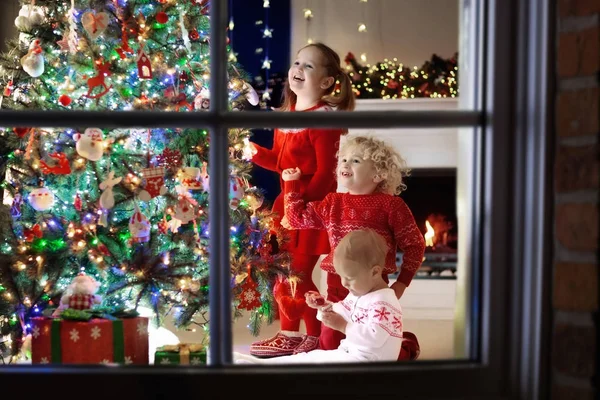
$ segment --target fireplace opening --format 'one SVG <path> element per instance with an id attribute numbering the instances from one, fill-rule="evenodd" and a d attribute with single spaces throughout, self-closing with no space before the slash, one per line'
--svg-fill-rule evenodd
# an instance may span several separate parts
<path id="1" fill-rule="evenodd" d="M 417 169 L 411 171 L 411 175 L 405 178 L 406 190 L 400 196 L 406 203 L 412 212 L 416 222 L 426 242 L 426 247 L 424 261 L 415 278 L 456 279 L 456 261 L 458 238 L 456 207 L 456 169 Z M 401 253 L 398 253 L 398 265 L 401 265 Z"/>

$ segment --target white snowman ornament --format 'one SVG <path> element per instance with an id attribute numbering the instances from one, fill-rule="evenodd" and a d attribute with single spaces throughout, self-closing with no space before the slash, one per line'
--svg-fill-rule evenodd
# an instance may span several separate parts
<path id="1" fill-rule="evenodd" d="M 131 235 L 133 243 L 141 243 L 148 242 L 150 238 L 150 224 L 146 216 L 142 214 L 136 203 L 134 214 L 130 217 L 129 228 Z"/>
<path id="2" fill-rule="evenodd" d="M 43 9 L 39 7 L 30 5 L 23 5 L 20 10 L 19 13 L 14 22 L 16 27 L 21 31 L 28 31 L 32 28 L 36 26 L 41 25 L 44 21 L 45 17 L 44 16 Z"/>
<path id="3" fill-rule="evenodd" d="M 55 199 L 53 193 L 46 187 L 41 187 L 32 190 L 28 197 L 29 204 L 37 211 L 45 211 L 50 209 L 54 204 Z"/>
<path id="4" fill-rule="evenodd" d="M 91 161 L 97 161 L 102 158 L 104 150 L 104 139 L 102 130 L 98 128 L 87 128 L 83 134 L 77 133 L 73 135 L 74 140 L 76 140 L 76 150 L 79 155 Z"/>
<path id="5" fill-rule="evenodd" d="M 24 71 L 28 73 L 32 77 L 38 77 L 42 75 L 45 67 L 44 62 L 43 51 L 41 47 L 41 39 L 36 39 L 31 42 L 29 47 L 29 51 L 21 59 L 21 64 Z"/>

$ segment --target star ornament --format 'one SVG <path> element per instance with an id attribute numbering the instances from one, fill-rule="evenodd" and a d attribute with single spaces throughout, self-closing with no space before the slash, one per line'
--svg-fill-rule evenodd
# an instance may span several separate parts
<path id="1" fill-rule="evenodd" d="M 262 69 L 267 69 L 268 71 L 271 67 L 271 64 L 272 60 L 265 58 L 263 61 L 262 65 Z"/>
<path id="2" fill-rule="evenodd" d="M 265 27 L 265 29 L 263 31 L 263 38 L 272 38 L 272 35 L 273 29 L 271 29 L 267 27 Z"/>
<path id="3" fill-rule="evenodd" d="M 263 8 L 270 8 L 270 0 L 263 0 Z"/>
<path id="4" fill-rule="evenodd" d="M 69 49 L 69 43 L 67 35 L 64 35 L 62 39 L 56 42 L 58 46 L 59 46 L 61 51 L 68 51 Z"/>

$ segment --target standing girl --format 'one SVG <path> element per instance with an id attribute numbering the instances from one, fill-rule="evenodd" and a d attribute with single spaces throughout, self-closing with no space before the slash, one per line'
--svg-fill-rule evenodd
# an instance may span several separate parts
<path id="1" fill-rule="evenodd" d="M 290 253 L 292 273 L 299 277 L 299 281 L 278 280 L 274 287 L 274 296 L 277 302 L 281 329 L 274 337 L 251 344 L 250 353 L 258 357 L 276 357 L 310 351 L 317 348 L 321 325 L 316 316 L 316 310 L 306 306 L 304 293 L 317 289 L 312 280 L 312 273 L 320 254 L 328 254 L 330 250 L 326 232 L 315 230 L 291 230 L 289 243 L 285 249 Z M 334 172 L 337 162 L 336 155 L 343 129 L 299 128 L 298 129 L 275 129 L 273 149 L 267 149 L 250 142 L 245 150 L 255 164 L 266 169 L 280 173 L 287 168 L 299 167 L 302 172 L 299 182 L 299 191 L 306 202 L 321 200 L 330 192 L 335 192 L 337 188 Z M 288 73 L 288 80 L 284 90 L 283 104 L 280 110 L 290 112 L 325 111 L 339 110 L 350 111 L 354 109 L 354 97 L 350 78 L 341 68 L 339 55 L 325 44 L 315 43 L 306 46 L 300 50 Z M 284 213 L 284 182 L 280 179 L 281 191 L 272 208 L 279 218 L 275 223 L 279 225 Z M 306 335 L 300 334 L 300 320 L 305 322 Z M 334 97 L 335 84 L 339 83 L 339 93 Z"/>

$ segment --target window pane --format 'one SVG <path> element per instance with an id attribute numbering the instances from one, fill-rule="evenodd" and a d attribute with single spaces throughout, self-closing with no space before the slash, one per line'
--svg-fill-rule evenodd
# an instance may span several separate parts
<path id="1" fill-rule="evenodd" d="M 2 136 L 5 179 L 3 184 L 2 229 L 0 288 L 1 333 L 7 347 L 3 351 L 7 362 L 12 356 L 21 362 L 70 364 L 79 363 L 152 364 L 156 354 L 160 364 L 174 363 L 179 355 L 173 348 L 155 354 L 158 346 L 182 343 L 203 345 L 187 358 L 187 363 L 205 362 L 208 343 L 209 279 L 209 257 L 212 245 L 209 233 L 209 182 L 211 173 L 208 154 L 210 135 L 205 129 L 110 129 L 70 128 L 4 128 Z M 232 146 L 231 174 L 232 178 L 231 218 L 240 231 L 231 237 L 237 265 L 253 252 L 249 240 L 249 192 L 243 192 L 250 165 L 239 158 Z M 231 130 L 232 143 L 241 148 L 244 131 Z M 61 316 L 63 321 L 53 320 L 49 316 Z"/>
<path id="2" fill-rule="evenodd" d="M 234 358 L 243 362 L 258 362 L 262 359 L 291 354 L 297 349 L 309 350 L 317 347 L 317 336 L 327 349 L 336 349 L 343 337 L 320 322 L 305 300 L 305 292 L 317 291 L 326 303 L 342 302 L 332 308 L 350 320 L 346 328 L 350 333 L 372 324 L 373 332 L 380 332 L 389 345 L 384 356 L 375 350 L 364 350 L 381 338 L 362 333 L 360 337 L 366 341 L 359 345 L 351 333 L 341 346 L 352 352 L 360 347 L 362 354 L 353 361 L 388 356 L 396 333 L 404 332 L 403 357 L 416 357 L 420 360 L 466 359 L 470 357 L 464 343 L 471 333 L 471 300 L 466 297 L 463 276 L 470 277 L 472 271 L 470 224 L 473 214 L 473 164 L 462 160 L 476 154 L 473 136 L 455 129 L 350 129 L 348 135 L 340 137 L 341 149 L 336 158 L 336 139 L 342 130 L 303 129 L 253 130 L 252 140 L 257 151 L 252 160 L 255 165 L 250 183 L 266 190 L 263 208 L 286 214 L 287 223 L 294 229 L 276 231 L 278 241 L 291 237 L 287 245 L 271 251 L 274 256 L 289 253 L 291 269 L 271 279 L 269 292 L 264 293 L 255 307 L 243 308 L 243 315 L 233 325 Z M 383 269 L 377 279 L 360 281 L 360 271 L 372 268 L 364 254 L 372 254 L 372 246 L 355 253 L 341 240 L 351 232 L 362 228 L 373 229 L 382 236 L 390 251 L 383 251 Z M 285 168 L 300 168 L 283 186 L 279 175 Z M 386 311 L 377 303 L 370 306 L 370 297 L 383 303 Z M 343 354 L 341 358 L 326 358 L 326 362 L 344 361 Z M 269 164 L 270 149 L 276 149 Z M 292 362 L 295 358 L 272 361 Z M 260 266 L 254 264 L 251 269 L 260 270 Z M 283 190 L 289 195 L 284 202 Z M 402 293 L 398 304 L 395 296 Z M 387 290 L 388 285 L 399 292 Z M 317 359 L 299 359 L 312 362 Z"/>
<path id="3" fill-rule="evenodd" d="M 316 73 L 322 68 L 329 69 L 327 75 L 336 78 L 326 84 L 326 92 L 333 91 L 336 97 L 330 102 L 340 108 L 346 108 L 345 93 L 353 91 L 358 99 L 394 99 L 453 98 L 459 96 L 459 0 L 358 1 L 336 0 L 293 0 L 288 2 L 232 0 L 230 4 L 230 29 L 228 33 L 233 56 L 249 75 L 262 101 L 253 109 L 265 109 L 282 106 L 282 98 L 291 68 L 292 87 L 311 84 L 311 74 L 305 70 L 312 67 Z M 337 65 L 328 49 L 320 49 L 316 55 L 309 50 L 299 53 L 307 44 L 319 42 L 330 47 L 340 60 Z M 371 102 L 367 101 L 356 110 L 366 110 Z M 346 72 L 350 79 L 346 80 L 341 71 Z M 299 61 L 298 68 L 292 68 L 295 61 Z M 436 108 L 432 103 L 426 103 L 428 107 Z M 283 108 L 288 109 L 290 104 L 284 103 Z"/>

